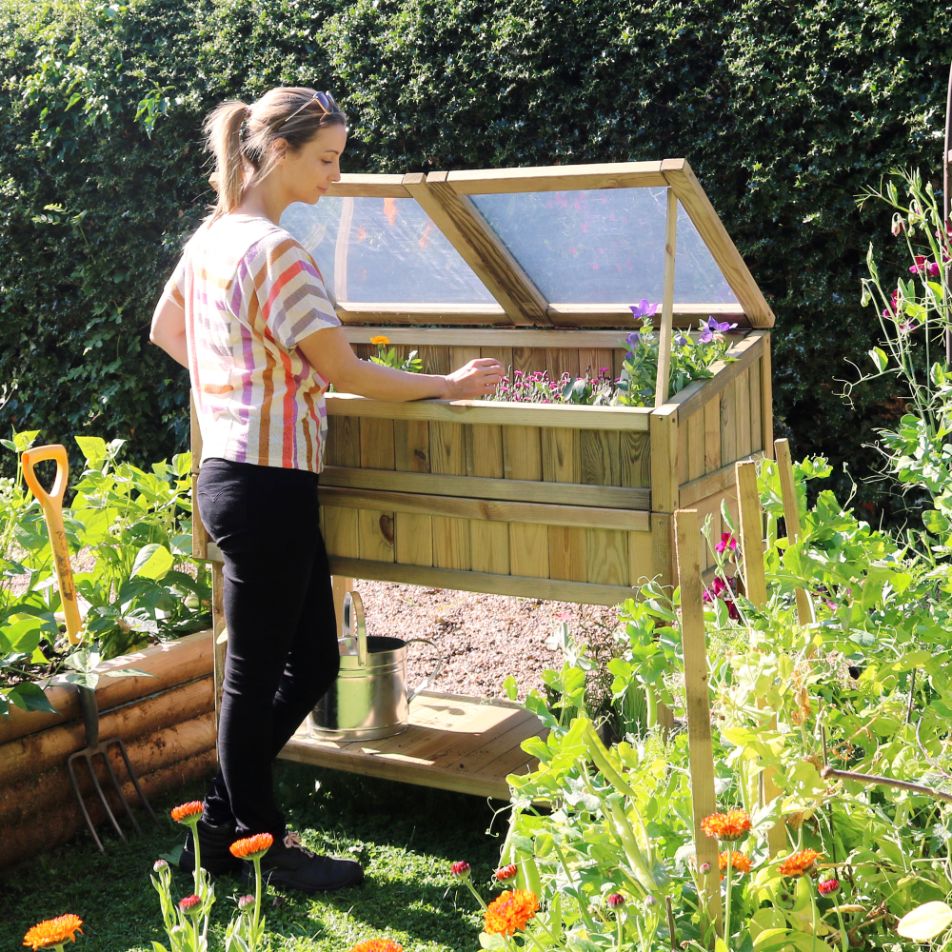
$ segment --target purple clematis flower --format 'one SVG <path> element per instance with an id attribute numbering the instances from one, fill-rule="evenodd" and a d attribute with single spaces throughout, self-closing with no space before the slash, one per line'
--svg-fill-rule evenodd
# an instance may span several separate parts
<path id="1" fill-rule="evenodd" d="M 653 316 L 657 312 L 659 306 L 657 303 L 649 302 L 648 299 L 642 299 L 638 304 L 629 306 L 633 316 L 635 319 Z"/>
<path id="2" fill-rule="evenodd" d="M 715 333 L 725 333 L 730 331 L 737 327 L 737 323 L 719 322 L 712 316 L 710 316 L 704 329 L 698 339 L 700 343 L 709 343 L 713 341 Z"/>

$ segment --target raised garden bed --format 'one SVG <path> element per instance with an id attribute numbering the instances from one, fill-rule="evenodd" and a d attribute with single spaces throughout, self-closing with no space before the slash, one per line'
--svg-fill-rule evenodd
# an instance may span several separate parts
<path id="1" fill-rule="evenodd" d="M 201 631 L 172 642 L 158 644 L 102 664 L 96 694 L 100 715 L 100 738 L 122 737 L 146 796 L 157 795 L 212 771 L 215 763 L 215 729 L 212 669 L 213 644 L 210 631 Z M 66 762 L 69 755 L 87 744 L 77 691 L 69 685 L 53 685 L 45 691 L 57 714 L 14 710 L 0 721 L 0 823 L 5 832 L 0 867 L 8 867 L 68 840 L 86 826 L 67 776 Z M 83 790 L 95 822 L 104 819 L 94 791 Z M 133 668 L 146 676 L 108 677 L 108 672 Z M 123 792 L 131 804 L 138 802 L 131 783 L 124 783 Z M 118 755 L 113 764 L 121 781 L 127 778 Z"/>

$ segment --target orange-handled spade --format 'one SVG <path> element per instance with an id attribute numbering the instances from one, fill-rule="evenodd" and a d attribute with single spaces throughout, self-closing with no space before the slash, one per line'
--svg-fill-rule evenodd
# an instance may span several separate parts
<path id="1" fill-rule="evenodd" d="M 45 515 L 69 642 L 74 645 L 79 642 L 82 623 L 73 578 L 62 514 L 63 504 L 69 471 L 68 459 L 65 447 L 59 443 L 25 450 L 22 455 L 22 464 L 24 477 L 29 488 L 40 503 Z M 35 469 L 36 464 L 45 461 L 56 461 L 56 473 L 51 491 L 47 492 L 39 482 Z"/>

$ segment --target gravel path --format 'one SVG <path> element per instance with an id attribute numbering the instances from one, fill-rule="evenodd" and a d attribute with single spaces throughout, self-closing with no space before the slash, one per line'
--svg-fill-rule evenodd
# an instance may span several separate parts
<path id="1" fill-rule="evenodd" d="M 541 687 L 540 673 L 547 667 L 561 667 L 562 653 L 553 635 L 564 621 L 572 633 L 583 635 L 604 626 L 614 627 L 616 616 L 613 608 L 455 591 L 356 579 L 353 587 L 360 595 L 366 611 L 368 636 L 383 635 L 401 638 L 425 637 L 432 639 L 447 659 L 438 677 L 430 686 L 434 690 L 491 698 L 505 696 L 501 686 L 507 674 L 516 676 L 520 700 L 529 689 Z M 417 684 L 432 667 L 433 650 L 425 645 L 410 645 L 408 652 L 408 680 L 411 687 Z"/>

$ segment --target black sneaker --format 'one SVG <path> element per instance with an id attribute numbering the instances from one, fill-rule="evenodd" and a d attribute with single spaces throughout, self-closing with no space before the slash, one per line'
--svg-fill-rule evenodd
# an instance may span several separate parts
<path id="1" fill-rule="evenodd" d="M 288 832 L 281 841 L 277 839 L 261 860 L 262 877 L 265 882 L 279 888 L 293 889 L 309 893 L 335 890 L 358 885 L 364 880 L 363 869 L 356 861 L 317 855 L 303 846 L 297 833 Z M 245 863 L 244 877 L 252 882 L 254 878 L 253 863 Z"/>
<path id="2" fill-rule="evenodd" d="M 210 875 L 239 874 L 242 862 L 230 853 L 229 847 L 238 837 L 233 825 L 214 826 L 201 818 L 197 825 L 199 838 L 201 865 Z M 194 845 L 191 831 L 189 831 L 186 842 L 179 859 L 179 869 L 191 874 L 195 868 L 195 858 Z"/>

